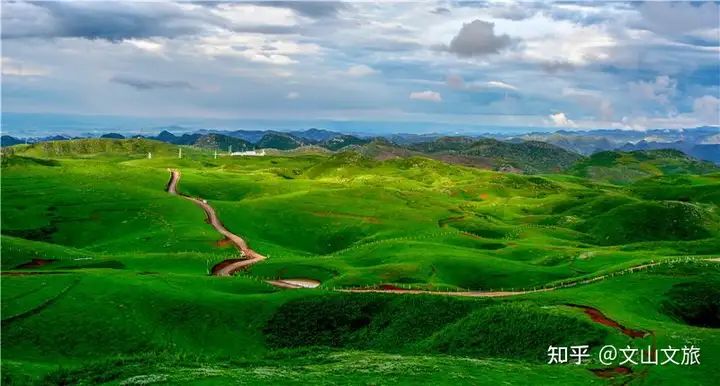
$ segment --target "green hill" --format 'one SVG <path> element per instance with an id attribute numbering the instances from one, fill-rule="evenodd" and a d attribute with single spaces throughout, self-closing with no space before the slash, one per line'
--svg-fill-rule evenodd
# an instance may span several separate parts
<path id="1" fill-rule="evenodd" d="M 219 134 L 207 134 L 201 136 L 194 141 L 193 145 L 197 147 L 227 151 L 231 148 L 234 151 L 245 151 L 254 149 L 256 147 L 249 142 L 241 139 Z"/>
<path id="2" fill-rule="evenodd" d="M 231 148 L 234 151 L 244 151 L 254 149 L 254 145 L 249 142 L 242 139 L 233 137 L 226 135 L 214 133 L 206 134 L 184 134 L 177 136 L 167 131 L 162 131 L 158 136 L 149 138 L 163 142 L 180 145 L 188 145 L 202 148 L 227 151 Z"/>
<path id="3" fill-rule="evenodd" d="M 297 148 L 303 145 L 303 140 L 292 135 L 286 133 L 276 132 L 269 132 L 262 137 L 256 144 L 256 148 L 269 148 L 281 150 L 289 150 Z"/>
<path id="4" fill-rule="evenodd" d="M 579 228 L 592 237 L 600 245 L 616 245 L 642 241 L 675 240 L 695 240 L 717 235 L 720 230 L 718 216 L 700 206 L 688 203 L 674 201 L 644 202 L 624 204 L 590 218 Z"/>
<path id="5" fill-rule="evenodd" d="M 689 156 L 677 150 L 665 149 L 661 150 L 644 150 L 628 152 L 614 151 L 607 151 L 596 153 L 585 159 L 579 161 L 567 171 L 574 175 L 617 184 L 626 184 L 644 178 L 659 176 L 683 174 L 705 174 L 720 171 L 719 167 L 708 161 L 702 161 Z"/>
<path id="6" fill-rule="evenodd" d="M 364 145 L 350 148 L 349 149 L 356 151 L 366 157 L 378 160 L 382 160 L 398 158 L 404 158 L 421 155 L 421 153 L 409 150 L 385 139 L 381 138 L 377 138 Z"/>
<path id="7" fill-rule="evenodd" d="M 150 152 L 159 155 L 177 154 L 177 147 L 173 145 L 153 140 L 140 138 L 124 139 L 90 138 L 85 139 L 79 139 L 59 141 L 52 141 L 36 143 L 18 148 L 14 153 L 38 157 L 79 157 L 95 155 L 146 155 Z"/>
<path id="8" fill-rule="evenodd" d="M 435 141 L 409 145 L 408 148 L 447 162 L 487 168 L 498 170 L 519 171 L 526 173 L 539 173 L 558 172 L 568 167 L 575 162 L 583 158 L 581 155 L 574 153 L 544 142 L 526 141 L 517 143 L 486 139 L 477 140 L 466 137 L 442 137 Z"/>
<path id="9" fill-rule="evenodd" d="M 359 138 L 354 136 L 348 135 L 338 135 L 318 143 L 319 146 L 329 149 L 334 151 L 339 150 L 348 146 L 357 145 L 361 145 L 365 144 L 369 142 L 369 140 Z"/>
<path id="10" fill-rule="evenodd" d="M 433 160 L 427 154 L 379 140 L 334 153 L 298 150 L 267 152 L 265 157 L 213 157 L 212 151 L 143 139 L 121 140 L 103 139 L 14 146 L 10 155 L 3 148 L 1 234 L 2 375 L 4 384 L 438 384 L 683 384 L 690 373 L 697 384 L 715 384 L 717 370 L 712 366 L 627 366 L 627 374 L 608 370 L 593 360 L 580 365 L 546 365 L 548 346 L 589 344 L 592 359 L 602 346 L 631 347 L 701 345 L 704 364 L 720 362 L 720 341 L 716 318 L 720 264 L 715 262 L 720 241 L 720 174 L 656 176 L 623 187 L 561 173 L 527 175 L 486 170 Z M 224 226 L 268 258 L 231 277 L 209 276 L 210 266 L 239 255 L 206 220 L 207 216 L 195 203 L 166 192 L 170 168 L 182 171 L 178 192 L 207 200 Z M 339 292 L 351 288 L 441 290 L 433 296 Z M 316 279 L 321 285 L 313 289 L 282 289 L 271 286 L 266 279 Z M 425 150 L 429 153 L 472 149 L 476 141 L 456 140 Z M 492 299 L 449 295 L 470 290 L 516 294 Z M 622 328 L 648 332 L 646 337 L 627 337 Z M 561 285 L 554 290 L 516 293 Z"/>

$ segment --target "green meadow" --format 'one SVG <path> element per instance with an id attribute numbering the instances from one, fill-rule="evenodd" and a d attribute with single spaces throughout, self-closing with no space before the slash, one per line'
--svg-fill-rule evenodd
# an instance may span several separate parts
<path id="1" fill-rule="evenodd" d="M 600 156 L 581 159 L 562 173 L 529 175 L 506 173 L 451 164 L 418 156 L 379 160 L 352 151 L 325 153 L 295 151 L 260 157 L 216 157 L 209 151 L 184 146 L 181 160 L 176 146 L 147 140 L 81 140 L 17 146 L 2 151 L 2 382 L 9 385 L 66 384 L 434 384 L 717 384 L 720 347 L 720 172 L 711 166 L 678 159 L 677 154 Z M 209 201 L 226 227 L 268 258 L 231 277 L 210 277 L 211 266 L 239 255 L 205 220 L 204 212 L 190 201 L 166 193 L 170 168 L 182 171 L 178 191 Z M 598 362 L 598 350 L 607 344 L 640 348 L 694 345 L 701 350 L 699 365 L 627 365 L 622 371 Z M 341 292 L 353 288 L 397 288 L 445 292 L 538 290 L 566 284 L 563 288 L 503 297 L 480 297 Z M 591 357 L 585 364 L 548 365 L 547 346 L 589 345 Z M 624 327 L 645 332 L 645 337 L 629 337 L 618 328 L 597 322 L 578 306 L 592 307 Z M 316 289 L 280 289 L 266 283 L 265 279 L 313 279 L 322 283 Z M 633 273 L 628 268 L 652 264 Z"/>

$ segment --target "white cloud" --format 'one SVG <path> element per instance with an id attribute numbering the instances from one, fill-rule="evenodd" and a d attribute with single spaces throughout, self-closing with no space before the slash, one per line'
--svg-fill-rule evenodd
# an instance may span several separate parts
<path id="1" fill-rule="evenodd" d="M 301 95 L 297 92 L 294 91 L 290 92 L 286 95 L 286 99 L 295 100 L 293 99 L 298 99 L 300 96 Z"/>
<path id="2" fill-rule="evenodd" d="M 642 26 L 656 32 L 664 34 L 680 34 L 704 28 L 713 28 L 717 31 L 720 21 L 720 4 L 712 2 L 706 2 L 701 4 L 686 2 L 644 2 L 638 7 L 643 20 Z"/>
<path id="3" fill-rule="evenodd" d="M 517 90 L 517 87 L 501 81 L 489 81 L 482 84 L 487 88 L 493 88 L 511 90 Z"/>
<path id="4" fill-rule="evenodd" d="M 366 65 L 362 64 L 358 65 L 354 65 L 348 68 L 347 73 L 349 75 L 355 77 L 361 77 L 369 75 L 375 74 L 377 71 L 370 67 Z"/>
<path id="5" fill-rule="evenodd" d="M 549 117 L 551 121 L 555 126 L 562 127 L 574 127 L 576 126 L 575 122 L 570 119 L 566 116 L 564 112 L 560 112 L 553 114 L 549 115 Z"/>
<path id="6" fill-rule="evenodd" d="M 567 98 L 589 110 L 595 113 L 596 118 L 607 121 L 612 120 L 614 116 L 614 110 L 612 102 L 602 93 L 596 91 L 574 88 L 566 88 L 562 90 L 562 96 Z"/>
<path id="7" fill-rule="evenodd" d="M 441 102 L 442 100 L 440 93 L 434 91 L 428 90 L 424 90 L 426 91 L 410 92 L 409 98 L 413 100 L 419 100 L 437 102 Z"/>
<path id="8" fill-rule="evenodd" d="M 677 86 L 677 81 L 666 75 L 660 75 L 662 76 L 657 76 L 655 80 L 651 82 L 640 81 L 636 82 L 632 82 L 628 85 L 630 93 L 642 99 L 655 101 L 663 105 L 668 105 L 671 99 L 675 94 Z"/>
<path id="9" fill-rule="evenodd" d="M 42 77 L 48 75 L 49 71 L 45 68 L 22 62 L 6 57 L 1 57 L 0 66 L 2 69 L 2 75 L 5 76 L 30 77 Z"/>
<path id="10" fill-rule="evenodd" d="M 693 103 L 693 112 L 698 118 L 706 124 L 716 125 L 720 125 L 720 99 L 711 95 L 705 95 L 695 99 Z"/>
<path id="11" fill-rule="evenodd" d="M 446 77 L 446 84 L 450 87 L 455 89 L 473 91 L 480 91 L 484 90 L 497 89 L 513 91 L 517 91 L 518 88 L 505 82 L 494 80 L 483 82 L 471 82 L 467 83 L 460 75 L 455 74 L 451 74 Z"/>
<path id="12" fill-rule="evenodd" d="M 548 70 L 571 69 L 580 66 L 585 66 L 599 62 L 607 62 L 613 59 L 614 49 L 619 43 L 606 27 L 602 25 L 592 25 L 584 26 L 568 21 L 553 21 L 551 25 L 546 25 L 547 21 L 543 21 L 541 25 L 538 21 L 538 28 L 544 34 L 525 38 L 522 45 L 523 51 L 517 55 L 516 60 L 530 61 L 540 63 Z"/>
<path id="13" fill-rule="evenodd" d="M 219 4 L 210 11 L 216 15 L 224 18 L 233 25 L 246 27 L 251 26 L 294 26 L 299 24 L 298 18 L 295 12 L 288 8 L 270 7 L 247 4 L 226 3 Z"/>
<path id="14" fill-rule="evenodd" d="M 313 43 L 303 43 L 287 39 L 275 38 L 270 35 L 230 34 L 223 33 L 218 35 L 203 37 L 196 41 L 189 41 L 188 54 L 195 54 L 199 53 L 206 56 L 223 57 L 239 57 L 254 62 L 279 65 L 285 65 L 297 63 L 293 56 L 303 55 L 318 54 L 321 50 L 319 46 Z"/>
<path id="15" fill-rule="evenodd" d="M 155 41 L 147 39 L 125 39 L 124 42 L 131 45 L 136 48 L 150 53 L 162 53 L 164 49 L 164 45 Z"/>

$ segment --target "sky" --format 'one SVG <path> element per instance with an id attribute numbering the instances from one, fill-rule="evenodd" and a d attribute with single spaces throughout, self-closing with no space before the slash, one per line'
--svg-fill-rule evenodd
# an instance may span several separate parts
<path id="1" fill-rule="evenodd" d="M 720 3 L 652 2 L 349 2 L 128 2 L 94 1 L 39 2 L 2 1 L 2 95 L 3 131 L 15 133 L 58 127 L 116 127 L 128 130 L 149 125 L 189 125 L 194 127 L 269 128 L 342 127 L 349 131 L 419 131 L 532 128 L 540 130 L 610 128 L 634 130 L 720 125 Z"/>

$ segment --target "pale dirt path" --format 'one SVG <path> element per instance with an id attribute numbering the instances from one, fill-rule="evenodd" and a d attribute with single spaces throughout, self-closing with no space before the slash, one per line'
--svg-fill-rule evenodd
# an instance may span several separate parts
<path id="1" fill-rule="evenodd" d="M 242 238 L 231 232 L 226 229 L 219 220 L 215 211 L 206 201 L 177 193 L 177 185 L 181 175 L 178 170 L 170 170 L 171 174 L 171 179 L 167 187 L 168 193 L 182 197 L 193 202 L 204 210 L 211 225 L 220 233 L 236 246 L 246 259 L 231 262 L 212 273 L 217 276 L 229 276 L 242 268 L 256 263 L 266 259 L 266 257 L 252 250 Z"/>
<path id="2" fill-rule="evenodd" d="M 460 291 L 456 292 L 452 291 L 432 291 L 404 289 L 399 288 L 395 289 L 375 289 L 371 288 L 365 289 L 339 289 L 337 290 L 343 292 L 362 293 L 383 293 L 406 294 L 424 294 L 469 297 L 495 297 L 514 296 L 534 293 L 551 291 L 559 289 L 572 287 L 583 284 L 588 284 L 606 279 L 615 275 L 621 275 L 625 273 L 630 273 L 648 268 L 664 263 L 664 261 L 659 261 L 635 266 L 609 274 L 602 275 L 587 279 L 583 279 L 559 285 L 552 287 L 521 291 Z M 711 258 L 703 260 L 710 262 L 720 262 L 720 258 Z"/>
<path id="3" fill-rule="evenodd" d="M 310 279 L 280 279 L 276 280 L 269 280 L 265 282 L 274 285 L 278 287 L 287 288 L 314 288 L 318 287 L 321 283 L 319 281 Z"/>
<path id="4" fill-rule="evenodd" d="M 636 266 L 612 273 L 562 284 L 552 287 L 521 291 L 434 291 L 403 289 L 358 288 L 352 289 L 336 289 L 341 292 L 362 293 L 424 294 L 470 297 L 495 297 L 514 296 L 533 293 L 550 291 L 603 280 L 612 276 L 642 270 L 664 263 L 660 261 Z M 240 261 L 226 260 L 227 264 L 212 273 L 217 276 L 228 276 L 245 267 L 266 259 L 266 257 L 249 248 L 245 240 L 227 230 L 219 220 L 214 209 L 206 201 L 177 193 L 177 184 L 180 178 L 180 172 L 176 170 L 169 170 L 171 174 L 171 179 L 167 187 L 168 193 L 179 196 L 192 201 L 202 208 L 206 213 L 211 225 L 220 233 L 233 243 L 242 253 L 247 258 Z M 310 279 L 280 279 L 266 281 L 267 283 L 284 288 L 314 288 L 320 285 L 318 281 Z M 720 262 L 720 258 L 709 258 L 704 261 Z"/>
<path id="5" fill-rule="evenodd" d="M 523 291 L 460 291 L 456 292 L 448 291 L 431 291 L 421 290 L 399 289 L 338 289 L 337 291 L 343 292 L 360 293 L 382 293 L 405 294 L 424 294 L 450 296 L 471 297 L 495 297 L 512 296 L 536 292 L 540 292 L 553 290 L 556 288 L 548 288 L 546 289 Z"/>

